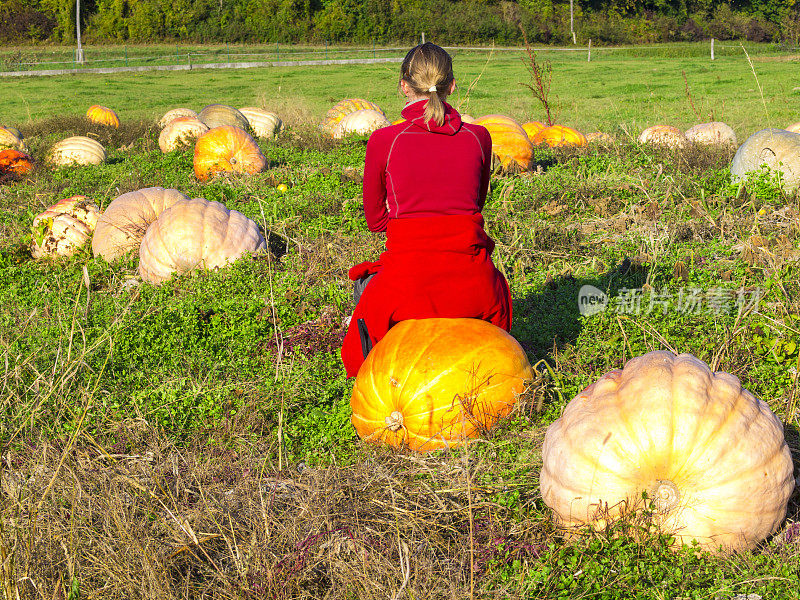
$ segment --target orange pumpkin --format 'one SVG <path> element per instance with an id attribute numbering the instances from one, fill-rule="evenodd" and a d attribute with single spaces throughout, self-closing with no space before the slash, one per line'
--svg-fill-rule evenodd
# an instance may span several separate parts
<path id="1" fill-rule="evenodd" d="M 492 427 L 500 418 L 509 414 L 533 373 L 524 351 L 513 337 L 500 328 L 482 320 L 465 318 L 454 319 L 435 318 L 401 321 L 374 347 L 359 370 L 351 398 L 352 423 L 362 439 L 423 451 L 458 445 Z"/>
<path id="2" fill-rule="evenodd" d="M 522 124 L 522 127 L 530 139 L 532 140 L 538 132 L 548 127 L 542 123 L 538 121 L 533 121 Z"/>
<path id="3" fill-rule="evenodd" d="M 540 145 L 544 144 L 550 147 L 573 146 L 583 146 L 587 145 L 586 137 L 581 133 L 574 129 L 561 125 L 555 125 L 545 128 L 536 133 L 531 142 L 535 145 Z"/>
<path id="4" fill-rule="evenodd" d="M 512 118 L 502 115 L 493 114 L 477 118 L 472 124 L 484 126 L 489 132 L 492 142 L 492 151 L 497 157 L 504 169 L 519 168 L 526 170 L 530 169 L 534 154 L 533 146 L 521 125 Z"/>
<path id="5" fill-rule="evenodd" d="M 120 124 L 118 116 L 112 109 L 98 105 L 92 105 L 87 111 L 86 115 L 90 122 L 111 127 L 118 128 Z"/>
<path id="6" fill-rule="evenodd" d="M 266 165 L 266 159 L 254 139 L 242 129 L 232 126 L 222 126 L 211 129 L 200 136 L 196 143 L 194 151 L 194 169 L 196 177 L 203 182 L 218 173 L 224 172 L 253 174 L 262 171 Z"/>
<path id="7" fill-rule="evenodd" d="M 34 169 L 33 159 L 28 155 L 20 151 L 12 149 L 0 150 L 0 174 L 9 174 L 18 176 L 30 173 Z"/>

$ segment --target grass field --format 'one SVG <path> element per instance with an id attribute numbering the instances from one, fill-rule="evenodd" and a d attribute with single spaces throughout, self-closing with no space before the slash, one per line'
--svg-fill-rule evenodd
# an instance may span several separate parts
<path id="1" fill-rule="evenodd" d="M 717 50 L 717 60 L 710 62 L 705 45 L 690 45 L 674 56 L 662 48 L 594 51 L 592 62 L 587 62 L 585 53 L 541 51 L 541 59 L 550 61 L 553 69 L 552 93 L 559 103 L 558 120 L 586 131 L 635 132 L 653 124 L 669 123 L 686 129 L 693 124 L 716 119 L 730 123 L 741 139 L 766 125 L 782 127 L 797 120 L 800 113 L 800 84 L 795 75 L 799 57 L 766 52 L 767 48 L 751 48 L 752 68 L 743 50 L 734 46 Z M 217 102 L 240 106 L 257 105 L 280 108 L 297 105 L 320 119 L 331 104 L 346 96 L 366 97 L 382 105 L 390 116 L 398 115 L 403 103 L 397 92 L 397 64 L 255 69 L 185 72 L 153 72 L 115 75 L 61 76 L 1 80 L 7 92 L 0 100 L 0 122 L 20 125 L 62 114 L 80 115 L 93 103 L 112 107 L 125 119 L 156 119 L 169 109 L 181 104 L 198 110 L 207 104 Z M 542 111 L 521 83 L 530 81 L 523 59 L 524 52 L 496 52 L 458 51 L 453 53 L 459 89 L 452 102 L 474 116 L 492 113 L 507 114 L 521 120 L 542 119 Z"/>
<path id="2" fill-rule="evenodd" d="M 643 127 L 660 122 L 685 127 L 714 117 L 732 124 L 740 140 L 759 128 L 800 121 L 796 61 L 772 55 L 724 56 L 712 63 L 701 56 L 680 57 L 664 47 L 661 57 L 602 55 L 592 61 L 553 52 L 553 91 L 561 103 L 559 122 L 617 135 L 615 144 L 568 149 L 538 149 L 534 171 L 494 174 L 484 215 L 496 246 L 493 258 L 510 282 L 514 304 L 513 334 L 533 361 L 547 361 L 510 418 L 482 439 L 457 450 L 420 455 L 364 445 L 350 425 L 350 390 L 338 355 L 345 318 L 354 309 L 347 268 L 379 254 L 385 239 L 368 231 L 359 201 L 366 138 L 332 141 L 316 127 L 328 106 L 343 97 L 363 96 L 379 103 L 392 118 L 403 106 L 396 92 L 396 65 L 1 79 L 0 123 L 20 127 L 39 166 L 31 175 L 0 184 L 0 597 L 32 599 L 478 598 L 729 599 L 755 593 L 765 600 L 793 600 L 800 580 L 800 495 L 795 491 L 780 529 L 757 548 L 726 557 L 674 544 L 671 536 L 651 530 L 646 517 L 567 539 L 538 491 L 544 434 L 571 398 L 604 373 L 652 349 L 687 352 L 736 377 L 780 417 L 796 468 L 800 459 L 800 200 L 767 175 L 736 186 L 729 181 L 732 149 L 691 147 L 681 151 L 638 146 L 633 141 Z M 104 208 L 120 193 L 158 185 L 224 203 L 254 220 L 268 239 L 271 253 L 216 272 L 197 272 L 154 287 L 137 278 L 137 255 L 108 264 L 85 250 L 66 260 L 32 260 L 29 249 L 33 216 L 62 198 L 84 193 Z M 270 162 L 262 174 L 200 182 L 193 176 L 191 148 L 161 154 L 155 122 L 166 110 L 182 105 L 197 109 L 210 102 L 268 106 L 283 115 L 288 130 L 276 140 L 259 141 Z M 464 108 L 474 115 L 497 112 L 528 120 L 542 113 L 519 83 L 528 79 L 519 55 L 458 52 L 455 57 Z M 69 134 L 90 134 L 104 143 L 109 157 L 101 166 L 51 169 L 44 160 L 51 145 Z M 577 295 L 584 284 L 607 290 L 614 307 L 591 316 L 580 315 Z M 94 103 L 115 107 L 123 122 L 117 131 L 87 124 L 82 114 Z M 701 311 L 678 310 L 676 300 L 689 290 L 701 291 Z M 641 310 L 626 310 L 619 303 L 631 289 L 641 291 Z M 754 306 L 736 305 L 741 292 L 764 294 Z"/>

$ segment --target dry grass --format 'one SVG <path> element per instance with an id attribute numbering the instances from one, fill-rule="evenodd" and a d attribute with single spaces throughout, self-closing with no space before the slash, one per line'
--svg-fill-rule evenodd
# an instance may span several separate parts
<path id="1" fill-rule="evenodd" d="M 477 484 L 497 467 L 469 456 L 435 458 L 367 452 L 357 464 L 347 467 L 277 469 L 267 457 L 275 454 L 259 444 L 221 449 L 200 438 L 192 448 L 176 448 L 140 422 L 121 424 L 117 447 L 102 448 L 86 435 L 76 445 L 44 440 L 3 456 L 2 546 L 12 565 L 4 580 L 20 598 L 47 599 L 65 597 L 61 588 L 79 579 L 82 598 L 226 598 L 465 598 L 480 591 L 480 598 L 507 598 L 503 586 L 484 591 L 481 580 L 491 560 L 531 556 L 552 532 L 548 522 L 515 523 L 506 518 L 506 509 L 487 499 L 502 488 L 520 483 Z"/>
<path id="2" fill-rule="evenodd" d="M 31 123 L 25 127 L 26 139 L 30 141 L 39 138 L 49 138 L 57 135 L 59 139 L 77 135 L 89 137 L 98 141 L 107 149 L 136 147 L 144 151 L 148 151 L 157 148 L 158 129 L 157 124 L 144 121 L 123 121 L 118 128 L 95 124 L 82 116 L 57 116 Z"/>

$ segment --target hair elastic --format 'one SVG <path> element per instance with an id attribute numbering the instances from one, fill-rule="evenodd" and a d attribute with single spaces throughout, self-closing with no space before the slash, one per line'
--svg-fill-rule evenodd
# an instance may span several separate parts
<path id="1" fill-rule="evenodd" d="M 432 85 L 428 90 L 428 92 L 435 92 L 437 91 L 437 87 L 436 85 Z"/>

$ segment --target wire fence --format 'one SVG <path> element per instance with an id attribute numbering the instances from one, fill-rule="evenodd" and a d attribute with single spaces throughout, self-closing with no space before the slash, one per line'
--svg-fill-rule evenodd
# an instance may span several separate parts
<path id="1" fill-rule="evenodd" d="M 362 46 L 326 44 L 315 46 L 276 44 L 251 46 L 225 44 L 184 46 L 84 46 L 82 50 L 83 60 L 79 62 L 77 49 L 65 47 L 51 48 L 25 47 L 0 49 L 0 76 L 51 74 L 62 72 L 112 72 L 116 70 L 180 69 L 261 66 L 274 66 L 360 62 L 394 62 L 403 57 L 409 47 Z M 733 57 L 740 58 L 745 50 L 750 56 L 773 56 L 800 59 L 800 47 L 791 45 L 724 42 L 646 45 L 638 46 L 592 46 L 590 39 L 587 45 L 564 47 L 534 47 L 537 54 L 557 61 L 568 60 L 602 60 L 606 57 L 623 58 L 703 58 L 717 60 Z M 443 46 L 453 54 L 496 52 L 500 54 L 525 52 L 525 47 L 467 46 Z"/>

